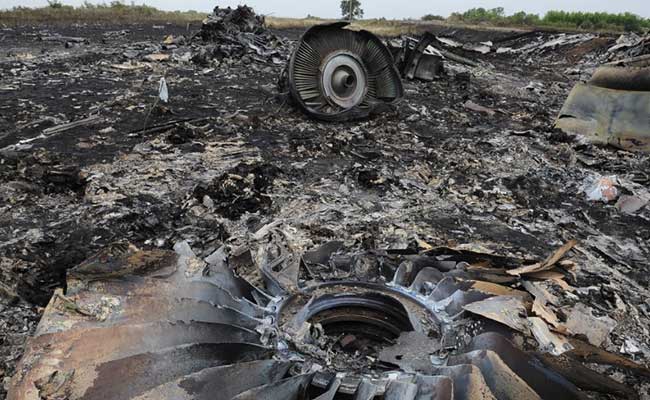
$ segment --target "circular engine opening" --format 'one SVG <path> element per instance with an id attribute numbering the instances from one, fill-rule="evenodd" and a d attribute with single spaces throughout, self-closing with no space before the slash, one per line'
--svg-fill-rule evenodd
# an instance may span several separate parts
<path id="1" fill-rule="evenodd" d="M 339 66 L 334 72 L 332 78 L 332 87 L 338 97 L 347 98 L 354 94 L 356 87 L 357 79 L 354 71 L 350 67 L 346 66 Z"/>
<path id="2" fill-rule="evenodd" d="M 366 71 L 361 61 L 355 56 L 346 52 L 335 52 L 327 56 L 321 67 L 321 80 L 320 84 L 326 99 L 331 105 L 347 109 L 359 105 L 363 100 L 367 91 L 367 82 Z"/>
<path id="3" fill-rule="evenodd" d="M 339 392 L 353 394 L 362 379 L 370 378 L 379 382 L 394 379 L 404 373 L 403 364 L 430 363 L 430 354 L 439 348 L 441 325 L 434 311 L 407 292 L 394 289 L 384 284 L 353 282 L 328 282 L 293 295 L 282 302 L 276 310 L 276 323 L 287 350 L 287 358 L 300 357 L 308 364 L 317 365 L 318 371 L 311 384 L 322 389 L 326 388 L 332 376 L 341 373 L 343 378 Z"/>
<path id="4" fill-rule="evenodd" d="M 331 346 L 333 351 L 339 351 L 364 358 L 377 358 L 377 354 L 383 347 L 392 345 L 402 332 L 413 331 L 413 327 L 411 323 L 407 312 L 403 305 L 391 297 L 374 293 L 368 293 L 363 295 L 344 295 L 332 297 L 327 296 L 317 299 L 308 322 L 322 330 L 326 337 L 327 344 Z"/>

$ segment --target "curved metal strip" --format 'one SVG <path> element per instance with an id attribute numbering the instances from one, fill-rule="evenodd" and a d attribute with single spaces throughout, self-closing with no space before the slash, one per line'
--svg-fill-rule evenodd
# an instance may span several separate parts
<path id="1" fill-rule="evenodd" d="M 420 294 L 425 294 L 425 287 L 427 284 L 432 286 L 437 283 L 443 279 L 443 273 L 438 270 L 430 267 L 426 267 L 421 269 L 413 280 L 409 288 L 409 290 L 413 291 Z"/>
<path id="2" fill-rule="evenodd" d="M 272 356 L 271 351 L 258 346 L 235 343 L 222 344 L 206 344 L 186 345 L 159 352 L 146 353 L 108 362 L 98 365 L 93 369 L 76 369 L 73 382 L 75 386 L 73 393 L 83 393 L 80 399 L 93 399 L 118 400 L 131 398 L 140 395 L 153 388 L 171 381 L 183 376 L 216 366 L 261 359 Z M 252 376 L 254 371 L 247 372 Z"/>
<path id="3" fill-rule="evenodd" d="M 537 393 L 544 399 L 563 400 L 586 400 L 587 398 L 578 388 L 557 372 L 544 366 L 541 361 L 515 347 L 510 341 L 500 334 L 492 332 L 487 332 L 473 338 L 468 347 L 468 351 L 481 350 L 489 350 L 495 352 L 507 366 L 521 378 Z"/>
<path id="4" fill-rule="evenodd" d="M 433 375 L 439 375 L 449 377 L 453 382 L 453 400 L 501 400 L 493 395 L 484 378 L 479 368 L 473 365 L 454 365 L 456 366 L 438 367 L 433 373 Z"/>
<path id="5" fill-rule="evenodd" d="M 279 399 L 288 400 L 302 400 L 304 397 L 308 386 L 313 376 L 312 374 L 305 374 L 289 378 L 246 391 L 234 397 L 233 400 L 275 400 Z"/>
<path id="6" fill-rule="evenodd" d="M 66 297 L 53 297 L 40 322 L 36 336 L 76 329 L 108 327 L 128 323 L 145 323 L 159 321 L 170 321 L 222 323 L 252 329 L 259 325 L 259 321 L 247 315 L 230 308 L 215 305 L 209 302 L 188 298 L 155 298 L 139 296 L 114 296 L 93 292 L 83 292 L 74 296 Z"/>
<path id="7" fill-rule="evenodd" d="M 429 300 L 433 301 L 438 302 L 450 296 L 455 292 L 461 289 L 461 285 L 456 282 L 454 278 L 450 277 L 446 277 L 438 282 L 432 293 L 428 296 Z"/>
<path id="8" fill-rule="evenodd" d="M 340 387 L 342 382 L 341 379 L 335 377 L 331 382 L 326 392 L 320 395 L 313 400 L 334 400 L 339 388 Z"/>
<path id="9" fill-rule="evenodd" d="M 286 375 L 291 364 L 286 362 L 270 360 L 260 360 L 262 361 L 241 362 L 234 364 L 205 369 L 152 389 L 141 396 L 137 397 L 133 400 L 212 400 L 216 398 L 229 399 L 243 392 L 253 388 L 266 385 L 280 380 Z"/>
<path id="10" fill-rule="evenodd" d="M 138 277 L 125 280 L 96 281 L 88 284 L 85 290 L 106 295 L 142 297 L 150 299 L 157 298 L 189 298 L 231 308 L 245 313 L 255 317 L 263 316 L 263 309 L 244 298 L 236 298 L 229 292 L 224 289 L 209 282 L 201 281 L 191 281 L 179 284 L 160 279 Z"/>
<path id="11" fill-rule="evenodd" d="M 354 400 L 372 400 L 379 391 L 379 388 L 368 379 L 363 378 L 361 381 L 354 395 Z"/>
<path id="12" fill-rule="evenodd" d="M 492 393 L 500 400 L 540 400 L 541 398 L 528 384 L 510 369 L 499 357 L 495 352 L 488 350 L 478 350 L 467 353 L 449 357 L 448 362 L 449 365 L 458 365 L 469 364 L 474 365 L 480 369 L 484 378 Z"/>
<path id="13" fill-rule="evenodd" d="M 215 264 L 208 264 L 202 271 L 202 276 L 197 279 L 210 282 L 224 289 L 237 298 L 244 298 L 254 302 L 253 292 L 259 291 L 247 281 L 238 276 L 236 276 L 233 270 L 228 267 L 225 263 L 219 263 Z"/>
<path id="14" fill-rule="evenodd" d="M 207 343 L 259 343 L 259 336 L 255 332 L 231 325 L 193 322 L 187 323 L 156 322 L 147 324 L 131 325 L 121 325 L 103 328 L 79 329 L 58 333 L 41 335 L 29 341 L 23 358 L 17 369 L 19 373 L 14 377 L 13 383 L 17 399 L 30 398 L 25 394 L 35 391 L 35 382 L 51 376 L 55 371 L 72 371 L 91 365 L 98 365 L 113 360 L 188 344 Z"/>
<path id="15" fill-rule="evenodd" d="M 545 365 L 561 374 L 568 380 L 583 390 L 615 395 L 628 399 L 635 399 L 639 396 L 632 387 L 621 383 L 588 368 L 578 361 L 572 358 L 565 353 L 559 356 L 555 356 L 548 354 L 539 354 L 538 356 Z"/>
<path id="16" fill-rule="evenodd" d="M 383 396 L 383 400 L 414 400 L 418 392 L 418 387 L 415 383 L 396 380 L 394 380 L 389 383 Z"/>
<path id="17" fill-rule="evenodd" d="M 611 365 L 626 369 L 635 374 L 650 378 L 650 369 L 647 367 L 624 357 L 604 350 L 584 341 L 574 338 L 570 338 L 568 342 L 573 346 L 573 350 L 566 352 L 568 356 L 584 362 Z"/>
<path id="18" fill-rule="evenodd" d="M 451 378 L 442 376 L 438 376 L 416 375 L 416 383 L 418 386 L 418 390 L 415 399 L 418 400 L 454 400 L 454 384 Z"/>
<path id="19" fill-rule="evenodd" d="M 492 297 L 492 295 L 479 291 L 475 290 L 458 290 L 450 296 L 450 303 L 444 308 L 448 315 L 453 316 L 458 314 L 462 312 L 468 305 L 488 299 Z"/>

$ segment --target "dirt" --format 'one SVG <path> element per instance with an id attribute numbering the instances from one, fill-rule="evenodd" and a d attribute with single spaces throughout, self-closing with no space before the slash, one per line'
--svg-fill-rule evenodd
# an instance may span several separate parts
<path id="1" fill-rule="evenodd" d="M 65 272 L 110 243 L 127 240 L 139 246 L 171 249 L 178 240 L 187 240 L 197 256 L 207 257 L 224 243 L 234 243 L 275 220 L 293 226 L 288 234 L 305 250 L 335 238 L 356 249 L 407 248 L 415 239 L 435 245 L 472 244 L 503 255 L 542 259 L 568 239 L 580 241 L 572 257 L 579 267 L 572 296 L 618 322 L 605 347 L 618 353 L 625 340 L 633 340 L 644 349 L 630 357 L 647 364 L 650 312 L 648 297 L 650 211 L 647 207 L 633 215 L 622 214 L 614 205 L 587 201 L 583 182 L 594 176 L 614 176 L 650 190 L 649 156 L 594 145 L 553 130 L 553 121 L 574 83 L 592 68 L 614 38 L 598 38 L 575 49 L 550 49 L 528 55 L 479 53 L 457 49 L 458 54 L 481 62 L 479 69 L 449 64 L 447 75 L 432 82 L 404 81 L 406 95 L 397 112 L 354 123 L 324 123 L 310 120 L 281 99 L 274 86 L 284 66 L 268 58 L 224 58 L 221 63 L 195 64 L 190 59 L 205 45 L 194 43 L 163 50 L 160 45 L 167 35 L 192 37 L 186 26 L 165 25 L 160 29 L 150 25 L 106 26 L 91 25 L 69 26 L 3 27 L 0 63 L 0 273 L 7 290 L 0 290 L 0 377 L 7 381 L 27 339 L 55 288 L 65 286 Z M 507 41 L 505 32 L 457 30 L 444 32 L 458 40 Z M 87 37 L 89 42 L 67 48 L 61 43 L 39 41 L 37 33 L 45 30 L 63 35 Z M 170 61 L 147 63 L 136 69 L 115 68 L 160 51 L 174 55 Z M 97 121 L 39 138 L 44 129 L 98 115 Z M 284 62 L 299 31 L 273 32 L 289 39 L 278 49 Z M 169 88 L 169 103 L 157 101 L 160 78 L 164 77 Z M 620 375 L 647 397 L 648 383 Z M 467 109 L 467 100 L 496 111 L 493 115 Z M 106 40 L 104 32 L 128 30 L 128 34 Z M 580 74 L 566 72 L 579 66 Z M 528 35 L 515 41 L 533 40 Z"/>

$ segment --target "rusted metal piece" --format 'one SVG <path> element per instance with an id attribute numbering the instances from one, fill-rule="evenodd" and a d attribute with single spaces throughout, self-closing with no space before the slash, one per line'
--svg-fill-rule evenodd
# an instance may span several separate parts
<path id="1" fill-rule="evenodd" d="M 221 256 L 207 263 L 190 256 L 157 250 L 143 251 L 125 243 L 111 246 L 72 271 L 67 292 L 56 291 L 33 338 L 29 342 L 9 391 L 9 400 L 53 398 L 78 399 L 209 399 L 217 395 L 225 399 L 299 399 L 334 400 L 338 398 L 373 399 L 531 399 L 584 400 L 580 388 L 633 398 L 629 389 L 582 366 L 581 361 L 610 363 L 644 374 L 644 367 L 582 343 L 558 357 L 525 353 L 500 334 L 532 336 L 522 324 L 532 319 L 525 316 L 530 296 L 477 279 L 464 260 L 490 260 L 502 266 L 513 261 L 438 249 L 429 256 L 374 252 L 341 257 L 342 243 L 329 243 L 302 256 L 274 247 L 262 258 L 261 271 L 266 283 L 255 287 L 237 276 Z M 477 331 L 458 332 L 472 320 L 480 323 L 482 333 L 467 343 L 448 342 Z M 306 280 L 318 267 L 346 280 Z M 332 346 L 340 346 L 349 353 L 340 364 Z"/>
<path id="2" fill-rule="evenodd" d="M 608 377 L 604 376 L 585 366 L 580 362 L 565 354 L 558 357 L 548 354 L 540 354 L 538 357 L 546 367 L 558 372 L 564 377 L 575 385 L 583 390 L 602 393 L 620 397 L 626 399 L 638 399 L 638 393 L 632 388 L 627 385 L 618 382 Z"/>
<path id="3" fill-rule="evenodd" d="M 534 356 L 524 352 L 517 348 L 508 340 L 501 335 L 489 332 L 480 335 L 473 338 L 467 350 L 489 350 L 499 355 L 502 361 L 518 376 L 522 379 L 537 393 L 544 399 L 564 400 L 587 399 L 585 395 L 581 393 L 577 387 L 560 374 L 552 370 L 547 369 L 543 367 L 540 360 Z"/>
<path id="4" fill-rule="evenodd" d="M 449 359 L 449 365 L 473 365 L 479 368 L 488 386 L 495 397 L 501 400 L 537 400 L 541 398 L 530 386 L 505 364 L 503 360 L 494 352 L 490 350 L 477 350 L 451 357 Z"/>
<path id="5" fill-rule="evenodd" d="M 106 249 L 71 271 L 68 293 L 55 295 L 46 309 L 34 338 L 29 343 L 9 392 L 10 399 L 37 399 L 56 388 L 52 396 L 64 395 L 68 398 L 93 398 L 120 399 L 135 397 L 158 385 L 205 368 L 268 357 L 270 350 L 262 346 L 251 319 L 259 313 L 258 307 L 244 297 L 235 298 L 225 287 L 246 296 L 234 276 L 225 272 L 219 276 L 221 287 L 203 277 L 204 265 L 201 261 L 158 250 L 143 252 L 129 245 L 116 245 Z"/>
<path id="6" fill-rule="evenodd" d="M 570 93 L 556 121 L 556 126 L 566 132 L 583 135 L 595 143 L 607 144 L 627 150 L 650 151 L 650 58 L 646 56 L 603 66 L 596 70 L 589 82 L 577 84 Z"/>
<path id="7" fill-rule="evenodd" d="M 337 22 L 329 24 L 317 25 L 307 30 L 299 42 L 291 57 L 285 77 L 287 81 L 279 85 L 287 87 L 292 98 L 299 108 L 312 118 L 328 121 L 343 121 L 364 118 L 374 113 L 385 111 L 401 99 L 403 95 L 403 88 L 391 54 L 381 41 L 370 32 L 345 29 L 347 22 Z"/>
<path id="8" fill-rule="evenodd" d="M 434 371 L 434 376 L 444 376 L 450 378 L 453 382 L 453 399 L 480 400 L 497 400 L 489 387 L 485 381 L 484 376 L 476 366 L 469 364 L 440 367 Z"/>

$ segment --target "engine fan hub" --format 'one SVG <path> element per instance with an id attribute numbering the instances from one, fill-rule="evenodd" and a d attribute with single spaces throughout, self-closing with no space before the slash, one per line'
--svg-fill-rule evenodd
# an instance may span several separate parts
<path id="1" fill-rule="evenodd" d="M 342 51 L 335 52 L 325 58 L 321 70 L 321 86 L 324 94 L 327 100 L 331 105 L 346 108 L 354 107 L 360 104 L 363 100 L 367 91 L 367 74 L 361 61 L 351 53 Z"/>
<path id="2" fill-rule="evenodd" d="M 355 282 L 329 282 L 305 290 L 284 300 L 277 310 L 278 329 L 289 348 L 295 349 L 294 355 L 325 368 L 313 378 L 312 384 L 318 387 L 326 387 L 331 374 L 340 374 L 344 377 L 339 392 L 353 394 L 363 378 L 369 378 L 383 387 L 394 377 L 403 373 L 397 365 L 383 362 L 380 352 L 395 345 L 402 333 L 413 332 L 429 338 L 433 342 L 439 342 L 441 333 L 441 322 L 431 308 L 418 299 L 416 293 L 391 287 L 383 284 Z M 422 348 L 422 352 L 435 350 Z"/>

